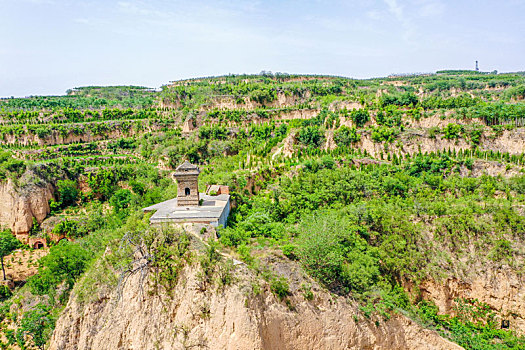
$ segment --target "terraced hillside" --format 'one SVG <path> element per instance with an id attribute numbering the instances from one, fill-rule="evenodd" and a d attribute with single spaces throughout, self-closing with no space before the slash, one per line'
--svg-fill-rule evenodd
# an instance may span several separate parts
<path id="1" fill-rule="evenodd" d="M 157 90 L 138 87 L 90 87 L 73 89 L 65 96 L 0 100 L 0 225 L 33 247 L 42 244 L 51 247 L 32 278 L 16 281 L 16 289 L 6 290 L 1 310 L 4 345 L 27 346 L 49 344 L 53 348 L 90 348 L 95 343 L 75 343 L 73 334 L 91 334 L 80 319 L 103 323 L 92 311 L 126 288 L 126 279 L 118 279 L 133 270 L 133 245 L 146 246 L 148 277 L 139 281 L 165 302 L 181 296 L 181 280 L 197 280 L 196 295 L 213 298 L 206 293 L 234 290 L 245 298 L 248 309 L 271 299 L 293 324 L 294 310 L 328 304 L 330 298 L 351 308 L 338 311 L 359 327 L 362 323 L 380 341 L 396 322 L 410 322 L 470 349 L 519 349 L 525 347 L 525 286 L 522 281 L 525 225 L 525 75 L 445 71 L 434 74 L 360 80 L 337 77 L 270 74 L 205 78 L 172 82 Z M 140 209 L 177 195 L 171 172 L 186 159 L 201 168 L 200 184 L 228 184 L 234 207 L 227 227 L 218 231 L 219 241 L 199 245 L 182 232 L 153 232 Z M 218 335 L 206 329 L 221 310 L 202 306 L 199 324 L 176 334 L 172 344 L 209 346 Z M 219 252 L 245 262 L 245 267 L 235 269 Z M 121 332 L 121 348 L 132 347 L 136 339 Z M 100 329 L 100 337 L 90 340 L 102 344 L 108 335 Z M 269 329 L 261 342 L 276 341 Z M 372 346 L 365 335 L 359 347 Z M 57 331 L 48 343 L 57 321 Z M 305 348 L 314 346 L 307 338 Z M 152 234 L 166 240 L 151 239 Z"/>

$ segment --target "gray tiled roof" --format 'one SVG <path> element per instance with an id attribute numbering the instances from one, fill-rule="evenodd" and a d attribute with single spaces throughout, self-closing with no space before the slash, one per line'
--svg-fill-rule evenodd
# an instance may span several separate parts
<path id="1" fill-rule="evenodd" d="M 176 168 L 175 175 L 180 174 L 186 175 L 187 174 L 198 174 L 200 173 L 199 168 L 195 165 L 187 161 L 185 161 L 185 162 Z"/>

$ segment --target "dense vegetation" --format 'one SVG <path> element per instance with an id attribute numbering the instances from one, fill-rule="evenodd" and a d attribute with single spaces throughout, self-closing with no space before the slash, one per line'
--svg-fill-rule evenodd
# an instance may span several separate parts
<path id="1" fill-rule="evenodd" d="M 58 220 L 47 232 L 36 221 L 29 235 L 46 237 L 51 248 L 38 264 L 38 273 L 17 289 L 13 297 L 6 291 L 0 312 L 5 340 L 22 348 L 43 347 L 72 291 L 82 300 L 87 302 L 99 285 L 117 286 L 118 278 L 113 271 L 129 272 L 133 245 L 144 245 L 151 256 L 155 289 L 169 293 L 182 266 L 190 261 L 188 236 L 173 231 L 152 232 L 142 208 L 176 196 L 176 187 L 169 174 L 186 158 L 201 168 L 200 184 L 228 184 L 234 206 L 226 228 L 219 230 L 219 244 L 211 244 L 199 261 L 204 273 L 203 286 L 212 280 L 209 276 L 217 272 L 223 284 L 231 283 L 227 266 L 217 266 L 219 249 L 230 249 L 265 279 L 279 299 L 287 303 L 290 290 L 285 276 L 268 276 L 260 267 L 261 251 L 277 251 L 298 264 L 330 292 L 359 301 L 362 319 L 375 313 L 387 318 L 399 311 L 469 349 L 520 349 L 525 341 L 513 331 L 497 328 L 498 312 L 475 300 L 457 300 L 455 315 L 439 314 L 435 306 L 415 291 L 402 288 L 409 282 L 416 286 L 428 280 L 441 281 L 448 277 L 469 278 L 479 270 L 501 266 L 521 272 L 523 252 L 525 185 L 523 148 L 503 146 L 514 137 L 521 146 L 525 143 L 519 136 L 525 121 L 524 76 L 517 74 L 475 74 L 471 72 L 446 72 L 430 75 L 363 80 L 316 76 L 300 76 L 266 73 L 256 76 L 229 76 L 173 82 L 158 92 L 139 87 L 92 87 L 72 89 L 66 96 L 0 100 L 0 182 L 12 181 L 22 188 L 30 183 L 52 183 L 55 190 L 50 217 Z M 52 242 L 52 235 L 67 236 L 71 241 Z M 4 256 L 14 249 L 6 239 Z M 304 297 L 313 298 L 311 290 L 304 288 Z"/>

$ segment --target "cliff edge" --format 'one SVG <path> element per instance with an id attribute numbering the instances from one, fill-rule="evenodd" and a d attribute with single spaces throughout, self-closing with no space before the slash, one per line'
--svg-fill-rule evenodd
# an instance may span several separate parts
<path id="1" fill-rule="evenodd" d="M 236 265 L 234 275 L 234 283 L 223 288 L 212 288 L 202 291 L 200 269 L 192 265 L 183 269 L 176 286 L 170 296 L 152 293 L 148 285 L 141 287 L 140 273 L 128 278 L 119 294 L 116 289 L 107 288 L 84 305 L 74 294 L 57 322 L 49 349 L 237 349 L 391 349 L 463 349 L 457 345 L 446 340 L 433 331 L 424 329 L 403 315 L 395 315 L 387 320 L 379 317 L 366 318 L 359 312 L 357 303 L 344 298 L 334 296 L 317 287 L 312 300 L 307 300 L 299 293 L 292 293 L 287 302 L 280 301 L 263 281 L 260 291 L 254 292 L 253 286 L 256 282 L 253 272 L 243 265 Z"/>

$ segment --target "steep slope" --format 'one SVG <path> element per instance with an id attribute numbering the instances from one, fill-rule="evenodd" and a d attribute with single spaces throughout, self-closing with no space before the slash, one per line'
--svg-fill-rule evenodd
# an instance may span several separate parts
<path id="1" fill-rule="evenodd" d="M 459 298 L 471 300 L 477 300 L 487 304 L 492 310 L 496 310 L 499 315 L 497 321 L 508 320 L 510 328 L 521 334 L 525 334 L 525 285 L 521 276 L 510 270 L 500 269 L 488 269 L 487 271 L 478 273 L 476 277 L 469 280 L 462 280 L 452 277 L 448 278 L 444 281 L 437 283 L 433 281 L 428 281 L 421 284 L 419 289 L 423 297 L 428 300 L 432 300 L 443 314 L 456 314 L 454 299 Z"/>
<path id="2" fill-rule="evenodd" d="M 29 232 L 33 224 L 33 217 L 37 222 L 41 223 L 50 212 L 49 200 L 53 198 L 53 187 L 49 184 L 42 184 L 38 185 L 34 183 L 30 183 L 22 188 L 18 188 L 10 179 L 5 182 L 0 184 L 0 227 L 4 226 L 10 229 L 16 234 L 25 234 Z"/>
<path id="3" fill-rule="evenodd" d="M 128 279 L 123 288 L 121 298 L 117 298 L 117 292 L 107 290 L 98 295 L 96 300 L 84 305 L 75 297 L 71 298 L 58 322 L 49 349 L 187 349 L 191 348 L 224 349 L 427 349 L 463 349 L 442 338 L 435 332 L 424 329 L 405 317 L 398 314 L 387 321 L 379 318 L 365 319 L 359 313 L 357 304 L 346 299 L 332 296 L 318 289 L 312 301 L 306 301 L 300 294 L 290 297 L 288 305 L 278 300 L 265 286 L 260 294 L 253 294 L 250 284 L 256 283 L 246 267 L 237 265 L 235 275 L 236 283 L 221 290 L 209 290 L 202 292 L 199 287 L 199 269 L 194 267 L 185 268 L 173 293 L 173 298 L 150 294 L 147 287 L 141 291 L 139 274 Z"/>

